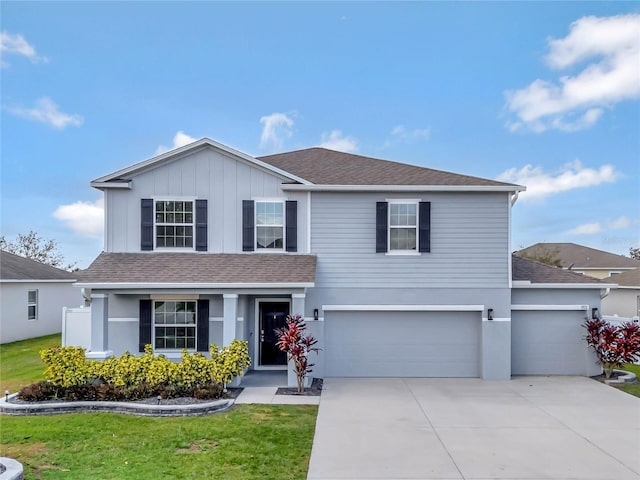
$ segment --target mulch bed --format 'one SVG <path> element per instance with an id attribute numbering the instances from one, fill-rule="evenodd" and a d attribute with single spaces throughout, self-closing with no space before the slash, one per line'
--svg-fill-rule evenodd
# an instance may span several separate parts
<path id="1" fill-rule="evenodd" d="M 309 388 L 304 389 L 303 393 L 298 393 L 296 387 L 281 387 L 276 390 L 276 395 L 288 395 L 311 396 L 320 396 L 322 391 L 323 383 L 323 379 L 319 378 L 314 378 L 312 384 Z"/>

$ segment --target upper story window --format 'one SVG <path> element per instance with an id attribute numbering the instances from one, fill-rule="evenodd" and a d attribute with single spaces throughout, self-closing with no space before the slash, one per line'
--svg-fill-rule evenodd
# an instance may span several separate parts
<path id="1" fill-rule="evenodd" d="M 155 203 L 155 242 L 157 248 L 193 248 L 194 215 L 193 210 L 193 202 L 189 201 L 157 200 Z"/>
<path id="2" fill-rule="evenodd" d="M 418 222 L 417 221 L 417 203 L 389 203 L 389 251 L 416 251 Z"/>
<path id="3" fill-rule="evenodd" d="M 256 201 L 255 206 L 255 221 L 256 249 L 273 249 L 280 250 L 284 249 L 284 226 L 285 222 L 284 215 L 284 203 L 280 201 Z"/>
<path id="4" fill-rule="evenodd" d="M 28 315 L 28 320 L 37 320 L 38 308 L 38 290 L 28 290 L 28 303 L 27 307 Z"/>

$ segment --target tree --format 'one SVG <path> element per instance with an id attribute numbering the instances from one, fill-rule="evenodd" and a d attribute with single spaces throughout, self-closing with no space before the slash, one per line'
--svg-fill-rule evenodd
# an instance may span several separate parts
<path id="1" fill-rule="evenodd" d="M 542 244 L 543 245 L 538 245 L 535 249 L 529 252 L 517 252 L 517 256 L 518 255 L 524 258 L 540 262 L 549 265 L 557 267 L 562 267 L 561 262 L 559 255 L 559 249 L 550 247 Z"/>
<path id="2" fill-rule="evenodd" d="M 4 236 L 0 236 L 0 250 L 37 261 L 41 263 L 71 271 L 75 269 L 77 263 L 65 264 L 64 256 L 58 251 L 58 245 L 55 240 L 41 238 L 34 230 L 26 234 L 18 234 L 17 238 L 13 241 L 7 241 Z"/>
<path id="3" fill-rule="evenodd" d="M 636 260 L 640 260 L 640 248 L 638 248 L 630 247 L 629 252 L 630 257 L 636 259 Z"/>

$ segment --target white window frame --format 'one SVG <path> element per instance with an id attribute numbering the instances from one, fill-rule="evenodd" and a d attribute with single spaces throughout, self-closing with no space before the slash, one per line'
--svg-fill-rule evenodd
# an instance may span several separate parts
<path id="1" fill-rule="evenodd" d="M 154 222 L 153 229 L 153 234 L 154 250 L 179 251 L 195 251 L 196 233 L 196 214 L 195 197 L 173 197 L 169 198 L 165 197 L 154 198 L 153 209 L 153 218 Z M 156 205 L 160 202 L 189 202 L 192 206 L 192 223 L 172 223 L 168 222 L 160 223 L 156 222 Z M 158 247 L 157 243 L 158 235 L 157 230 L 158 226 L 191 227 L 192 247 L 165 247 L 167 246 Z"/>
<path id="2" fill-rule="evenodd" d="M 29 289 L 27 293 L 27 321 L 34 321 L 38 320 L 38 303 L 39 293 L 38 289 Z M 35 293 L 35 302 L 31 302 L 29 297 L 32 292 Z M 34 315 L 32 319 L 29 312 L 29 311 L 33 306 L 34 310 Z"/>
<path id="3" fill-rule="evenodd" d="M 197 328 L 197 301 L 189 298 L 174 298 L 176 299 L 158 300 L 153 300 L 152 307 L 152 340 L 153 350 L 156 351 L 165 353 L 180 352 L 184 349 L 190 352 L 195 352 L 197 349 L 197 337 L 198 333 Z M 195 305 L 194 317 L 195 323 L 180 324 L 176 323 L 172 324 L 163 323 L 156 323 L 156 303 L 167 303 L 172 302 L 176 303 L 181 302 L 190 303 L 194 303 Z M 172 348 L 156 348 L 156 327 L 161 328 L 165 327 L 176 328 L 194 328 L 194 347 L 190 348 L 186 347 L 182 348 L 178 347 Z"/>
<path id="4" fill-rule="evenodd" d="M 285 252 L 286 248 L 286 200 L 282 199 L 263 198 L 259 199 L 254 199 L 254 247 L 256 252 L 270 253 L 278 253 Z M 282 225 L 268 225 L 266 224 L 258 225 L 257 219 L 258 215 L 258 203 L 277 203 L 282 205 Z M 258 229 L 261 227 L 282 227 L 282 248 L 262 248 L 258 246 Z"/>
<path id="5" fill-rule="evenodd" d="M 420 199 L 385 199 L 388 204 L 387 221 L 387 255 L 422 255 L 419 251 L 419 207 Z M 415 249 L 404 250 L 392 249 L 391 246 L 391 229 L 407 229 L 412 227 L 406 225 L 398 226 L 391 226 L 391 205 L 415 205 L 416 211 L 416 225 L 415 223 L 416 242 Z"/>

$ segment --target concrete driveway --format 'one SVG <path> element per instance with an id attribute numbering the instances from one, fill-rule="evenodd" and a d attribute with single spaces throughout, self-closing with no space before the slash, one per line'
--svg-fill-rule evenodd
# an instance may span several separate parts
<path id="1" fill-rule="evenodd" d="M 613 480 L 640 479 L 640 399 L 590 379 L 581 377 L 520 377 L 511 381 L 495 382 L 472 379 L 325 379 L 307 479 L 496 479 Z"/>

